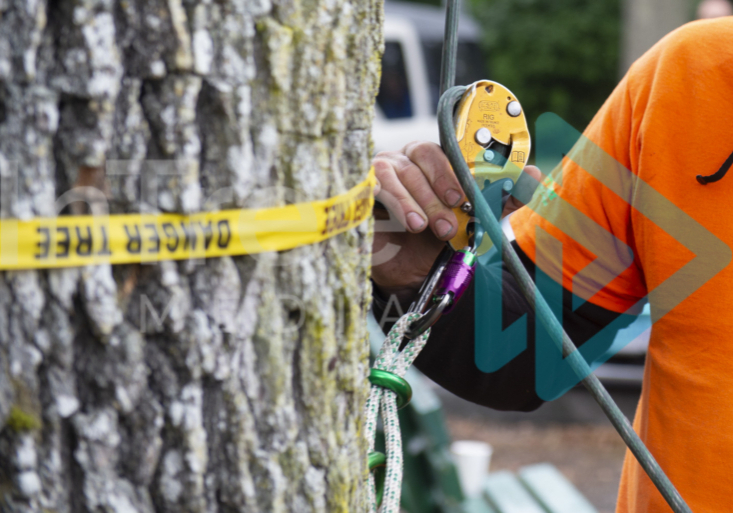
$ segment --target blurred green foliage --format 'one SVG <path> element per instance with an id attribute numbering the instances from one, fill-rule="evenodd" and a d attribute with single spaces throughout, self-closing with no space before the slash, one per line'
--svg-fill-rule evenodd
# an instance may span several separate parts
<path id="1" fill-rule="evenodd" d="M 484 30 L 484 47 L 489 59 L 490 78 L 507 86 L 522 103 L 532 130 L 537 116 L 549 111 L 557 114 L 579 130 L 583 130 L 618 82 L 621 28 L 621 0 L 470 0 L 473 14 Z"/>

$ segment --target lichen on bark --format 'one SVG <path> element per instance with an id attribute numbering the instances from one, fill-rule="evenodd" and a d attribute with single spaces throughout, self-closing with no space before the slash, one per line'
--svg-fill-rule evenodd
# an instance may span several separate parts
<path id="1" fill-rule="evenodd" d="M 145 264 L 0 273 L 0 511 L 29 513 L 134 512 L 358 512 L 364 508 L 365 446 L 360 437 L 368 361 L 364 318 L 370 295 L 368 283 L 371 229 L 367 224 L 321 243 L 277 254 Z M 320 199 L 344 192 L 366 177 L 371 149 L 370 130 L 382 42 L 381 0 L 0 0 L 0 216 L 23 218 L 94 212 L 193 212 L 205 209 L 269 206 Z"/>

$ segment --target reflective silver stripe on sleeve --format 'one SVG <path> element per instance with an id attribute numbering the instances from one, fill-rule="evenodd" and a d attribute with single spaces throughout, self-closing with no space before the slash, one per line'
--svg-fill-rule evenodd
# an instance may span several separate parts
<path id="1" fill-rule="evenodd" d="M 512 227 L 510 222 L 510 218 L 513 214 L 513 213 L 501 219 L 501 226 L 504 233 L 509 241 L 510 242 L 514 241 L 516 238 Z"/>

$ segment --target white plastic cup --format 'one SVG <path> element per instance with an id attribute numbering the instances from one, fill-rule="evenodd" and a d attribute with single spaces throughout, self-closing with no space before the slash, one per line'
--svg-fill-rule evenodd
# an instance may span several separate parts
<path id="1" fill-rule="evenodd" d="M 460 481 L 465 496 L 469 498 L 479 496 L 482 490 L 482 486 L 488 471 L 493 448 L 488 444 L 480 441 L 462 440 L 452 442 L 450 450 L 457 468 Z"/>

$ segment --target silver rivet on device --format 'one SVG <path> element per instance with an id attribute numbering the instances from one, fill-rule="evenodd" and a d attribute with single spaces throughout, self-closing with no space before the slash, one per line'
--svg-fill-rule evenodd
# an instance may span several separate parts
<path id="1" fill-rule="evenodd" d="M 521 114 L 522 110 L 520 104 L 515 100 L 516 101 L 511 101 L 507 106 L 507 112 L 510 116 L 515 117 L 519 116 Z"/>
<path id="2" fill-rule="evenodd" d="M 470 202 L 465 202 L 461 205 L 460 209 L 461 207 L 462 212 L 467 213 L 471 212 L 472 208 L 472 206 Z"/>
<path id="3" fill-rule="evenodd" d="M 490 162 L 494 159 L 495 155 L 493 151 L 491 150 L 486 150 L 483 155 L 483 157 L 484 161 L 489 162 Z"/>
<path id="4" fill-rule="evenodd" d="M 475 135 L 475 139 L 478 144 L 484 146 L 488 145 L 491 142 L 492 138 L 491 132 L 487 128 L 483 127 L 476 131 Z"/>

